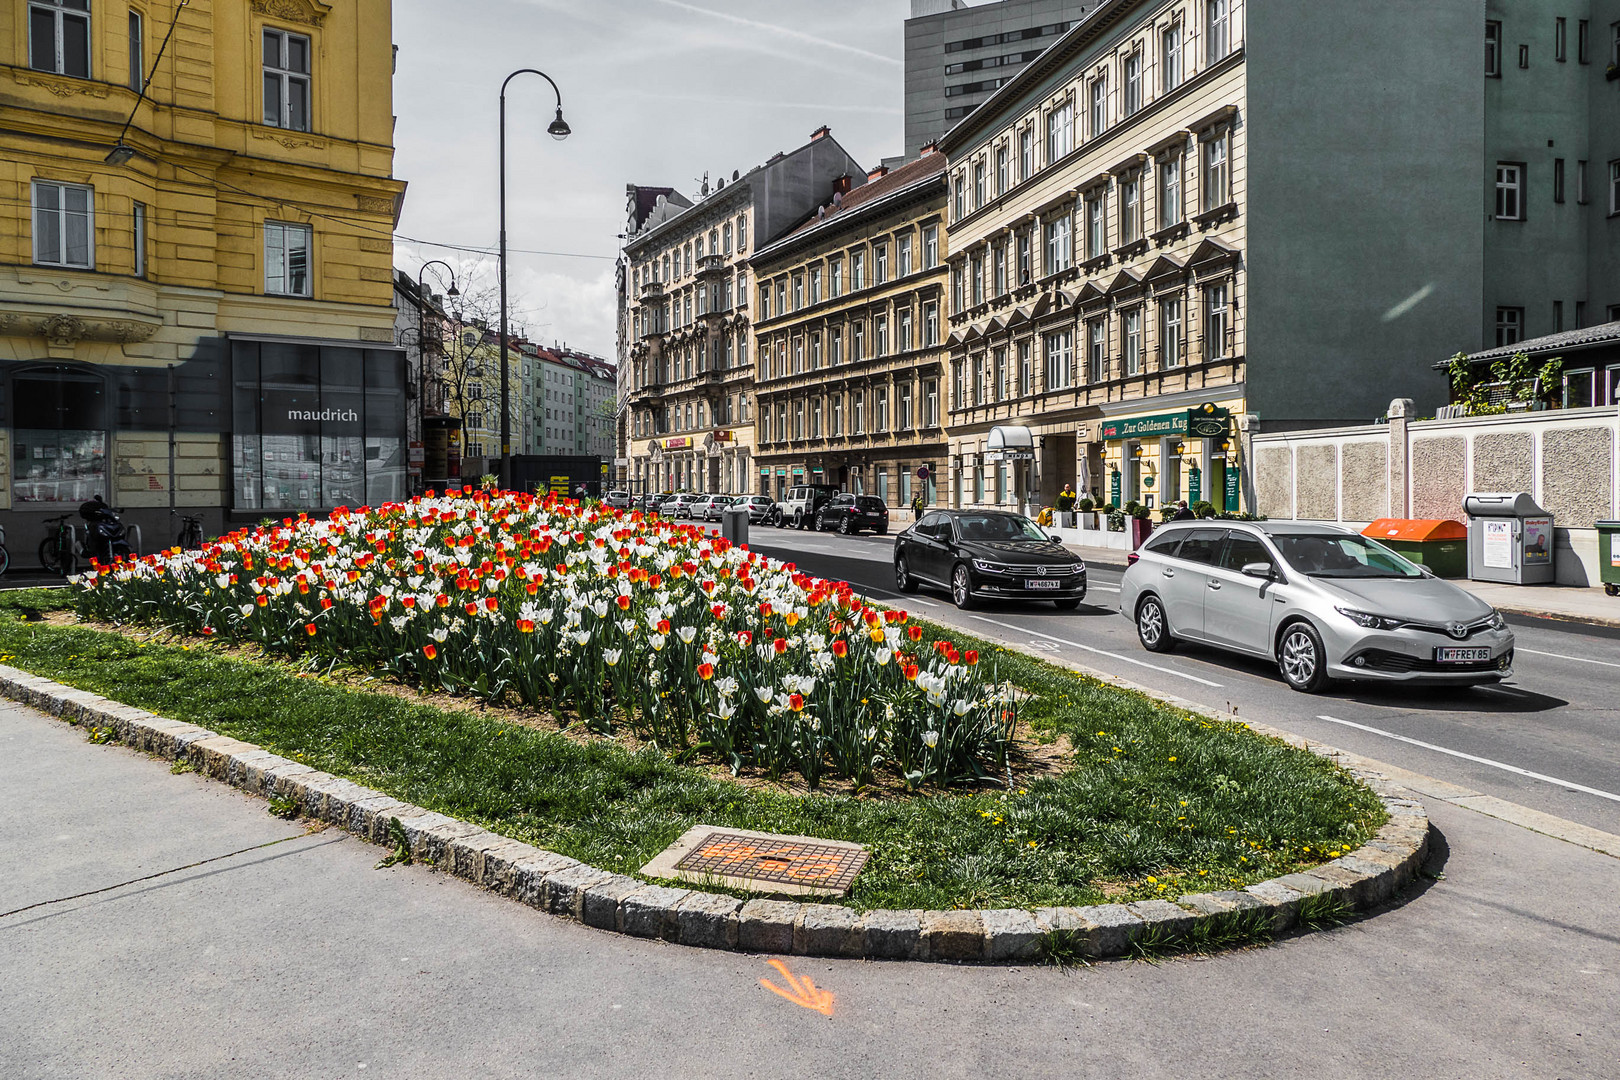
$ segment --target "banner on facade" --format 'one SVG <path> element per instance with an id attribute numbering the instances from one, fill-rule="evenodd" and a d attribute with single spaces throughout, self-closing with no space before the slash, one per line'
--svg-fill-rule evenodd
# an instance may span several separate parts
<path id="1" fill-rule="evenodd" d="M 1228 432 L 1230 410 L 1207 403 L 1192 409 L 1176 412 L 1100 421 L 1099 426 L 1099 437 L 1104 440 L 1154 438 L 1183 435 L 1207 438 L 1220 437 Z"/>

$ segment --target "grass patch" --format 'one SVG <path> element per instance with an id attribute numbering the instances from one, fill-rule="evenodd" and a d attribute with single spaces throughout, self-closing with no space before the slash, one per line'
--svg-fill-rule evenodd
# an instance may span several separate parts
<path id="1" fill-rule="evenodd" d="M 797 793 L 737 784 L 676 763 L 654 750 L 629 751 L 607 740 L 583 743 L 469 710 L 435 708 L 393 695 L 331 683 L 285 661 L 240 659 L 210 648 L 150 643 L 117 633 L 20 621 L 20 609 L 70 609 L 72 597 L 59 591 L 0 594 L 0 651 L 17 667 L 168 716 L 202 725 L 406 800 L 618 873 L 632 873 L 694 823 L 803 834 L 866 843 L 872 857 L 845 903 L 859 909 L 1085 905 L 1237 887 L 1313 865 L 1362 843 L 1385 820 L 1380 800 L 1331 763 L 1241 727 L 1192 715 L 1031 657 L 951 633 L 956 644 L 995 654 L 1012 681 L 1028 694 L 1020 713 L 1041 739 L 1063 736 L 1074 749 L 1069 770 L 1009 791 L 946 792 L 887 799 Z"/>

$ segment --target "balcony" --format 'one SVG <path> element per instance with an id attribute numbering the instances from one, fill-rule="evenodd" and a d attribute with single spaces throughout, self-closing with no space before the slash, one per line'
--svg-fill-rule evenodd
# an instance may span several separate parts
<path id="1" fill-rule="evenodd" d="M 665 294 L 664 284 L 658 280 L 643 282 L 640 290 L 639 298 L 642 303 L 656 303 L 661 302 Z"/>
<path id="2" fill-rule="evenodd" d="M 713 254 L 703 256 L 697 260 L 696 273 L 698 277 L 710 276 L 723 274 L 726 268 L 725 260 L 722 255 Z"/>

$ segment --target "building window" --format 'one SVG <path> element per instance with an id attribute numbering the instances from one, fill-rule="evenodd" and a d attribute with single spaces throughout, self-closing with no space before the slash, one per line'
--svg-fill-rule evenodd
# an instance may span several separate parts
<path id="1" fill-rule="evenodd" d="M 975 407 L 983 405 L 984 401 L 986 382 L 985 373 L 986 359 L 983 353 L 975 354 L 972 360 L 971 387 L 971 401 Z"/>
<path id="2" fill-rule="evenodd" d="M 896 261 L 897 275 L 902 278 L 909 275 L 913 272 L 913 253 L 912 236 L 908 233 L 897 238 L 896 243 Z"/>
<path id="3" fill-rule="evenodd" d="M 1050 165 L 1069 153 L 1073 146 L 1073 131 L 1074 113 L 1072 101 L 1067 100 L 1060 106 L 1047 113 L 1047 160 Z"/>
<path id="4" fill-rule="evenodd" d="M 1518 67 L 1521 69 L 1528 69 L 1530 53 L 1528 44 L 1520 44 L 1518 52 Z"/>
<path id="5" fill-rule="evenodd" d="M 1124 87 L 1123 114 L 1128 117 L 1140 110 L 1143 102 L 1143 53 L 1138 48 L 1125 58 L 1123 79 Z"/>
<path id="6" fill-rule="evenodd" d="M 1588 64 L 1590 60 L 1590 43 L 1589 20 L 1583 19 L 1578 21 L 1577 34 L 1577 59 L 1580 64 Z"/>
<path id="7" fill-rule="evenodd" d="M 1565 329 L 1564 324 L 1564 302 L 1556 299 L 1553 303 L 1553 328 L 1555 333 L 1561 332 Z"/>
<path id="8" fill-rule="evenodd" d="M 94 268 L 93 209 L 93 189 L 87 186 L 35 180 L 32 186 L 33 216 L 33 260 L 36 264 L 88 269 Z"/>
<path id="9" fill-rule="evenodd" d="M 939 233 L 937 225 L 930 225 L 923 229 L 923 270 L 935 269 L 939 264 Z"/>
<path id="10" fill-rule="evenodd" d="M 1019 134 L 1020 156 L 1020 180 L 1028 180 L 1034 173 L 1033 140 L 1033 131 L 1026 127 Z"/>
<path id="11" fill-rule="evenodd" d="M 1181 302 L 1179 298 L 1167 298 L 1160 301 L 1160 348 L 1162 368 L 1167 370 L 1181 367 L 1184 361 L 1182 335 L 1183 323 Z"/>
<path id="12" fill-rule="evenodd" d="M 1018 365 L 1019 395 L 1025 397 L 1032 396 L 1034 392 L 1034 373 L 1032 351 L 1032 343 L 1026 339 L 1018 344 Z"/>
<path id="13" fill-rule="evenodd" d="M 1142 317 L 1141 307 L 1136 307 L 1122 314 L 1122 331 L 1124 350 L 1124 364 L 1126 376 L 1141 374 L 1143 369 L 1143 350 Z"/>
<path id="14" fill-rule="evenodd" d="M 1045 265 L 1043 269 L 1049 274 L 1058 272 L 1069 268 L 1071 255 L 1070 234 L 1070 217 L 1064 214 L 1046 223 Z"/>
<path id="15" fill-rule="evenodd" d="M 94 376 L 52 372 L 47 375 L 18 375 L 11 383 L 13 418 L 17 426 L 12 435 L 14 456 L 13 497 L 17 503 L 80 503 L 107 489 L 107 461 L 106 403 L 103 380 Z"/>
<path id="16" fill-rule="evenodd" d="M 1485 45 L 1485 74 L 1489 77 L 1501 77 L 1501 22 L 1492 20 L 1486 22 Z"/>
<path id="17" fill-rule="evenodd" d="M 1231 49 L 1229 0 L 1206 0 L 1206 64 L 1213 65 L 1228 55 Z"/>
<path id="18" fill-rule="evenodd" d="M 266 28 L 263 33 L 264 124 L 299 131 L 310 131 L 310 38 L 284 31 Z"/>
<path id="19" fill-rule="evenodd" d="M 992 400 L 996 402 L 1005 401 L 1007 397 L 1007 351 L 1005 347 L 998 347 L 993 351 L 992 370 Z"/>
<path id="20" fill-rule="evenodd" d="M 864 358 L 864 325 L 860 322 L 855 322 L 851 327 L 851 344 L 850 357 L 852 361 L 859 361 Z"/>
<path id="21" fill-rule="evenodd" d="M 994 244 L 992 251 L 992 259 L 993 267 L 992 284 L 994 295 L 1000 296 L 1007 292 L 1006 260 L 1006 251 L 1005 242 Z"/>
<path id="22" fill-rule="evenodd" d="M 983 303 L 985 299 L 984 287 L 983 258 L 982 254 L 975 254 L 971 260 L 971 282 L 972 304 L 976 306 Z"/>
<path id="23" fill-rule="evenodd" d="M 307 226 L 266 221 L 265 226 L 265 290 L 267 294 L 298 296 L 311 296 L 310 266 L 311 228 Z"/>
<path id="24" fill-rule="evenodd" d="M 932 428 L 939 426 L 939 395 L 937 379 L 928 379 L 923 382 L 923 426 Z"/>
<path id="25" fill-rule="evenodd" d="M 143 18 L 141 13 L 132 9 L 128 14 L 129 88 L 139 93 L 144 85 L 144 47 Z"/>
<path id="26" fill-rule="evenodd" d="M 146 277 L 147 216 L 145 204 L 137 201 L 132 204 L 132 236 L 134 273 L 136 277 Z"/>
<path id="27" fill-rule="evenodd" d="M 953 219 L 958 220 L 966 216 L 965 197 L 965 179 L 963 174 L 959 173 L 954 179 L 952 200 L 953 204 Z"/>
<path id="28" fill-rule="evenodd" d="M 1183 79 L 1182 28 L 1181 23 L 1177 21 L 1164 28 L 1160 35 L 1160 45 L 1162 68 L 1162 92 L 1169 93 L 1180 85 Z"/>
<path id="29" fill-rule="evenodd" d="M 822 271 L 820 267 L 813 267 L 809 272 L 809 303 L 813 305 L 819 303 L 822 298 Z"/>
<path id="30" fill-rule="evenodd" d="M 912 331 L 913 313 L 908 305 L 897 313 L 896 352 L 909 351 L 913 346 L 913 336 Z"/>
<path id="31" fill-rule="evenodd" d="M 888 430 L 888 400 L 886 387 L 880 386 L 874 390 L 873 423 L 873 430 L 877 432 L 884 432 Z"/>
<path id="32" fill-rule="evenodd" d="M 90 78 L 90 23 L 89 0 L 32 0 L 28 5 L 30 65 L 33 69 L 79 78 Z"/>
<path id="33" fill-rule="evenodd" d="M 995 150 L 996 170 L 996 196 L 1004 195 L 1009 186 L 1009 169 L 1010 165 L 1008 147 L 1003 143 Z"/>
<path id="34" fill-rule="evenodd" d="M 1182 196 L 1182 177 L 1183 159 L 1178 152 L 1159 161 L 1158 176 L 1158 227 L 1162 230 L 1181 224 L 1183 211 Z"/>
<path id="35" fill-rule="evenodd" d="M 1106 334 L 1106 321 L 1102 318 L 1094 318 L 1086 322 L 1087 345 L 1088 379 L 1092 384 L 1103 383 L 1107 377 Z"/>
<path id="36" fill-rule="evenodd" d="M 1611 215 L 1620 214 L 1620 159 L 1609 162 L 1609 182 L 1608 213 Z"/>
<path id="37" fill-rule="evenodd" d="M 964 285 L 964 273 L 961 265 L 956 265 L 951 269 L 953 310 L 960 312 L 966 308 Z"/>
<path id="38" fill-rule="evenodd" d="M 852 394 L 851 415 L 851 433 L 855 435 L 864 434 L 866 430 L 865 405 L 865 396 L 863 391 L 857 390 Z"/>
<path id="39" fill-rule="evenodd" d="M 1229 145 L 1230 133 L 1226 130 L 1221 130 L 1208 137 L 1203 144 L 1203 210 L 1209 212 L 1229 203 Z"/>
<path id="40" fill-rule="evenodd" d="M 1561 63 L 1566 61 L 1567 33 L 1565 17 L 1555 17 L 1554 49 L 1555 61 Z"/>
<path id="41" fill-rule="evenodd" d="M 875 355 L 880 357 L 889 355 L 888 321 L 886 316 L 880 315 L 874 318 Z"/>
<path id="42" fill-rule="evenodd" d="M 881 285 L 889 280 L 888 265 L 888 250 L 886 244 L 879 243 L 874 246 L 874 285 Z"/>
<path id="43" fill-rule="evenodd" d="M 1204 291 L 1205 309 L 1205 360 L 1224 357 L 1228 354 L 1228 340 L 1231 328 L 1228 289 L 1226 283 L 1207 286 Z"/>
<path id="44" fill-rule="evenodd" d="M 1565 158 L 1554 158 L 1553 190 L 1553 202 L 1562 204 L 1565 200 Z"/>
<path id="45" fill-rule="evenodd" d="M 1019 274 L 1019 285 L 1028 285 L 1032 279 L 1031 254 L 1031 243 L 1029 230 L 1025 230 L 1019 233 L 1018 242 Z"/>
<path id="46" fill-rule="evenodd" d="M 1090 94 L 1090 137 L 1094 139 L 1100 136 L 1107 128 L 1107 80 L 1105 75 L 1092 80 L 1089 86 Z"/>
<path id="47" fill-rule="evenodd" d="M 1139 172 L 1132 172 L 1120 181 L 1120 237 L 1122 246 L 1132 244 L 1141 238 L 1142 232 L 1141 177 Z"/>
<path id="48" fill-rule="evenodd" d="M 1495 182 L 1496 197 L 1495 214 L 1496 220 L 1525 220 L 1524 194 L 1525 166 L 1520 163 L 1500 163 L 1496 165 Z"/>
<path id="49" fill-rule="evenodd" d="M 1072 331 L 1064 331 L 1048 334 L 1045 338 L 1046 363 L 1045 368 L 1045 387 L 1048 392 L 1067 388 L 1071 385 L 1073 370 L 1073 342 Z"/>
<path id="50" fill-rule="evenodd" d="M 939 345 L 939 311 L 937 302 L 931 301 L 923 304 L 923 347 L 933 347 Z"/>
<path id="51" fill-rule="evenodd" d="M 913 388 L 909 380 L 899 384 L 897 391 L 897 429 L 901 431 L 908 431 L 912 429 L 914 423 L 913 406 Z"/>
<path id="52" fill-rule="evenodd" d="M 864 262 L 864 251 L 855 251 L 850 255 L 851 269 L 851 289 L 857 291 L 865 287 Z"/>
<path id="53" fill-rule="evenodd" d="M 1087 227 L 1086 250 L 1088 260 L 1094 260 L 1102 257 L 1107 252 L 1106 209 L 1105 193 L 1100 188 L 1092 197 L 1086 200 Z"/>
<path id="54" fill-rule="evenodd" d="M 1514 345 L 1523 339 L 1524 312 L 1522 308 L 1510 307 L 1498 307 L 1496 311 L 1495 326 L 1495 343 L 1497 347 Z"/>
<path id="55" fill-rule="evenodd" d="M 976 210 L 982 207 L 987 200 L 986 181 L 986 164 L 981 158 L 973 165 L 973 173 L 974 209 Z"/>

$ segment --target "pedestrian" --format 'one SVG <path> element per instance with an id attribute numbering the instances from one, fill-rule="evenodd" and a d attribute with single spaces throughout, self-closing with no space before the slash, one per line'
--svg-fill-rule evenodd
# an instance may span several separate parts
<path id="1" fill-rule="evenodd" d="M 1178 502 L 1177 507 L 1171 518 L 1172 521 L 1194 520 L 1195 516 L 1189 507 L 1187 501 L 1183 499 Z"/>
<path id="2" fill-rule="evenodd" d="M 1073 513 L 1075 505 L 1076 496 L 1071 485 L 1066 482 L 1062 491 L 1057 497 L 1055 503 L 1055 509 L 1061 513 Z"/>
<path id="3" fill-rule="evenodd" d="M 918 491 L 914 495 L 911 502 L 911 508 L 914 521 L 920 519 L 924 511 L 926 503 L 922 492 Z"/>

